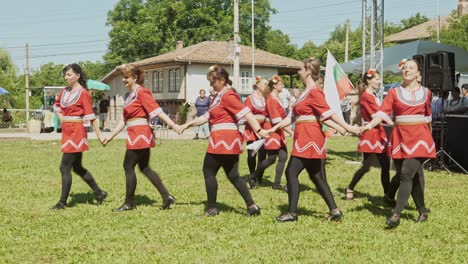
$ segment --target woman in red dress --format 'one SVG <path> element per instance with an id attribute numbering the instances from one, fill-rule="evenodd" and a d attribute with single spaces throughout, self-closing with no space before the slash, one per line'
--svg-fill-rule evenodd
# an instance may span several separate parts
<path id="1" fill-rule="evenodd" d="M 379 161 L 381 169 L 381 182 L 385 196 L 388 192 L 390 187 L 390 177 L 389 173 L 390 165 L 390 159 L 387 154 L 387 138 L 383 126 L 379 125 L 368 131 L 361 134 L 358 146 L 358 151 L 363 153 L 363 161 L 361 167 L 355 174 L 345 191 L 345 196 L 348 200 L 353 199 L 353 190 L 356 185 L 364 175 L 369 171 L 371 164 L 371 159 L 374 154 L 377 157 Z M 375 96 L 375 92 L 380 86 L 381 81 L 378 73 L 371 69 L 363 77 L 363 84 L 365 85 L 365 89 L 361 94 L 359 100 L 360 110 L 361 116 L 365 123 L 367 123 L 371 121 L 374 114 L 379 110 L 381 103 L 379 99 Z"/>
<path id="2" fill-rule="evenodd" d="M 264 138 L 268 137 L 267 131 L 263 130 L 248 107 L 241 103 L 239 96 L 231 86 L 231 82 L 228 74 L 226 70 L 218 65 L 210 66 L 207 76 L 211 86 L 218 92 L 211 104 L 207 113 L 203 116 L 197 118 L 181 126 L 180 132 L 193 125 L 200 125 L 204 123 L 209 122 L 211 134 L 207 151 L 203 165 L 203 171 L 208 200 L 204 215 L 209 216 L 213 216 L 219 213 L 216 202 L 218 185 L 216 178 L 217 173 L 222 166 L 228 178 L 242 196 L 247 206 L 247 214 L 250 216 L 260 214 L 260 208 L 255 204 L 245 181 L 240 177 L 238 169 L 239 156 L 242 152 L 242 134 L 239 132 L 237 124 L 240 119 L 244 118 L 248 124 L 259 136 Z"/>
<path id="3" fill-rule="evenodd" d="M 156 117 L 160 118 L 163 121 L 170 127 L 177 129 L 178 127 L 163 111 L 159 105 L 154 99 L 150 90 L 142 86 L 144 82 L 144 75 L 137 65 L 133 64 L 127 64 L 119 67 L 118 69 L 123 76 L 123 83 L 129 90 L 125 98 L 123 113 L 123 118 L 119 123 L 109 138 L 104 140 L 104 145 L 111 141 L 126 125 L 128 134 L 126 144 L 127 148 L 123 164 L 126 178 L 126 196 L 124 204 L 114 211 L 120 212 L 135 209 L 134 198 L 137 181 L 134 167 L 138 164 L 140 171 L 147 176 L 150 181 L 158 190 L 162 198 L 162 209 L 169 209 L 171 205 L 175 203 L 176 199 L 167 191 L 158 174 L 149 167 L 150 149 L 155 146 L 155 140 L 153 132 L 148 121 Z"/>
<path id="4" fill-rule="evenodd" d="M 256 83 L 254 86 L 254 92 L 246 98 L 244 103 L 250 110 L 261 127 L 263 127 L 266 119 L 266 102 L 265 98 L 268 91 L 268 86 L 269 80 L 263 77 L 257 76 L 256 79 Z M 257 167 L 257 155 L 259 163 L 266 158 L 266 152 L 263 146 L 258 150 L 258 156 L 252 149 L 248 149 L 247 162 L 249 169 L 250 174 L 254 173 Z M 248 146 L 255 141 L 260 139 L 259 138 L 252 128 L 246 123 L 243 134 L 244 140 Z M 260 177 L 263 176 L 263 170 L 260 174 Z"/>
<path id="5" fill-rule="evenodd" d="M 406 61 L 402 72 L 403 78 L 403 82 L 401 86 L 390 90 L 385 99 L 380 110 L 373 117 L 372 121 L 362 128 L 363 131 L 371 130 L 383 121 L 392 125 L 393 123 L 389 116 L 393 113 L 395 121 L 395 126 L 390 137 L 388 150 L 389 154 L 393 158 L 400 181 L 395 210 L 391 217 L 387 219 L 386 224 L 389 228 L 393 228 L 399 225 L 401 214 L 408 201 L 410 195 L 412 195 L 419 213 L 417 222 L 427 221 L 428 217 L 428 211 L 425 206 L 423 181 L 424 177 L 422 171 L 418 172 L 422 166 L 424 161 L 429 158 L 435 158 L 435 146 L 430 129 L 431 119 L 431 110 L 430 106 L 431 98 L 431 94 L 430 90 L 420 85 L 419 80 L 421 75 L 420 66 L 416 61 L 412 60 Z"/>
<path id="6" fill-rule="evenodd" d="M 327 181 L 325 171 L 326 145 L 326 138 L 322 128 L 322 123 L 337 130 L 343 134 L 347 131 L 358 134 L 358 128 L 353 127 L 348 124 L 337 116 L 330 108 L 326 102 L 324 93 L 316 82 L 319 78 L 320 74 L 320 63 L 318 59 L 311 58 L 304 61 L 299 72 L 298 72 L 302 82 L 306 85 L 306 89 L 302 93 L 293 106 L 292 117 L 287 117 L 267 132 L 274 131 L 279 128 L 287 126 L 291 123 L 291 120 L 295 120 L 295 126 L 293 142 L 293 149 L 286 170 L 286 174 L 289 202 L 289 211 L 276 218 L 278 222 L 298 221 L 297 215 L 299 195 L 299 184 L 298 177 L 302 170 L 306 169 L 310 178 L 316 186 L 318 191 L 328 206 L 330 213 L 327 219 L 333 221 L 338 221 L 342 219 L 343 215 L 336 205 L 331 191 Z"/>
<path id="7" fill-rule="evenodd" d="M 86 88 L 86 75 L 78 64 L 68 64 L 62 71 L 68 86 L 59 93 L 54 105 L 54 109 L 62 124 L 62 141 L 61 150 L 63 153 L 60 169 L 62 176 L 62 187 L 60 200 L 51 210 L 60 210 L 65 208 L 70 191 L 72 182 L 71 170 L 80 175 L 85 182 L 93 189 L 98 204 L 101 204 L 107 196 L 106 192 L 101 190 L 88 170 L 82 166 L 82 157 L 83 151 L 89 150 L 86 130 L 83 124 L 84 121 L 90 121 L 99 140 L 102 142 L 101 132 L 93 110 L 91 97 Z"/>
<path id="8" fill-rule="evenodd" d="M 257 184 L 261 184 L 264 171 L 275 162 L 275 161 L 278 156 L 278 162 L 275 171 L 275 179 L 272 188 L 278 190 L 283 190 L 281 183 L 281 179 L 288 156 L 285 136 L 283 131 L 281 128 L 280 130 L 270 133 L 270 137 L 265 141 L 264 147 L 267 152 L 267 158 L 259 163 L 256 171 L 249 176 L 249 183 L 251 188 L 255 188 Z M 286 112 L 278 98 L 278 94 L 283 90 L 283 84 L 278 76 L 273 76 L 268 85 L 269 89 L 269 95 L 266 101 L 266 110 L 267 116 L 264 128 L 268 130 L 274 125 L 279 123 L 287 116 Z"/>

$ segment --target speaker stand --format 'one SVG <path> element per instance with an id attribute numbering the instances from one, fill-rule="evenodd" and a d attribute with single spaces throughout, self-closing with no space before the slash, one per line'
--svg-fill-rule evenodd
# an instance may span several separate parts
<path id="1" fill-rule="evenodd" d="M 424 165 L 428 164 L 427 166 L 428 170 L 433 171 L 431 170 L 438 169 L 445 169 L 448 173 L 452 173 L 451 172 L 448 167 L 445 163 L 445 157 L 449 158 L 452 162 L 458 166 L 465 174 L 468 174 L 467 170 L 466 170 L 454 159 L 444 150 L 445 142 L 444 140 L 445 132 L 446 115 L 444 111 L 444 98 L 443 96 L 441 101 L 442 103 L 441 121 L 440 144 L 440 149 L 436 152 L 436 156 L 435 160 L 434 160 L 429 163 L 430 160 L 425 160 Z"/>
<path id="2" fill-rule="evenodd" d="M 434 161 L 428 162 L 431 160 L 426 160 L 428 170 L 433 171 L 431 170 L 440 169 L 445 169 L 448 173 L 452 173 L 449 169 L 444 160 L 445 157 L 449 158 L 452 162 L 458 166 L 458 168 L 466 174 L 468 174 L 468 171 L 466 170 L 454 159 L 441 147 L 441 149 L 440 150 L 436 152 L 436 157 Z"/>

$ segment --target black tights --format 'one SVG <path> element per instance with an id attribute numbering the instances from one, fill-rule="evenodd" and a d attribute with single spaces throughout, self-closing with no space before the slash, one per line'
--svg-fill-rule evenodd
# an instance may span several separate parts
<path id="1" fill-rule="evenodd" d="M 96 193 L 100 193 L 101 191 L 91 174 L 82 166 L 82 151 L 77 153 L 64 153 L 61 161 L 60 168 L 62 179 L 62 187 L 60 199 L 60 202 L 65 205 L 70 192 L 71 187 L 72 183 L 72 176 L 71 172 L 72 170 L 80 176 L 92 189 Z"/>
<path id="2" fill-rule="evenodd" d="M 216 154 L 206 153 L 203 166 L 203 171 L 208 201 L 207 208 L 216 208 L 217 193 L 218 185 L 216 177 L 218 171 L 222 166 L 228 178 L 241 195 L 245 202 L 248 207 L 254 204 L 254 203 L 249 190 L 245 181 L 240 177 L 238 169 L 239 155 L 221 154 Z"/>
<path id="3" fill-rule="evenodd" d="M 140 171 L 147 176 L 147 177 L 151 182 L 157 189 L 161 195 L 164 201 L 169 195 L 169 193 L 162 182 L 158 174 L 149 167 L 150 149 L 146 148 L 144 149 L 137 149 L 135 150 L 127 149 L 125 156 L 123 165 L 124 167 L 126 179 L 126 194 L 125 203 L 133 206 L 135 192 L 137 181 L 135 170 L 135 166 L 138 164 Z"/>
<path id="4" fill-rule="evenodd" d="M 427 213 L 427 209 L 425 208 L 424 195 L 424 175 L 421 169 L 424 159 L 418 158 L 411 158 L 407 159 L 393 159 L 396 167 L 397 174 L 395 177 L 399 176 L 400 183 L 397 198 L 397 203 L 395 209 L 395 214 L 401 214 L 408 201 L 410 195 L 412 196 L 419 213 Z"/>
<path id="5" fill-rule="evenodd" d="M 289 205 L 289 212 L 297 212 L 298 203 L 299 197 L 299 184 L 298 177 L 302 170 L 305 168 L 309 175 L 309 177 L 315 185 L 318 191 L 322 197 L 325 201 L 330 211 L 337 208 L 336 204 L 327 181 L 325 173 L 325 164 L 323 159 L 309 159 L 291 156 L 286 170 L 286 175 L 288 191 Z"/>
<path id="6" fill-rule="evenodd" d="M 281 179 L 286 163 L 288 156 L 287 150 L 286 147 L 283 147 L 277 150 L 267 150 L 267 158 L 259 162 L 258 166 L 254 173 L 252 174 L 253 178 L 258 180 L 260 183 L 262 180 L 263 172 L 270 166 L 275 163 L 276 157 L 279 157 L 277 165 L 275 171 L 275 176 L 274 185 L 280 185 L 281 183 Z"/>
<path id="7" fill-rule="evenodd" d="M 400 185 L 400 176 L 398 170 L 397 172 L 391 180 L 389 190 L 386 195 L 387 197 L 391 199 L 395 199 L 396 194 Z M 418 173 L 417 179 L 419 182 L 423 191 L 424 191 L 425 187 L 425 183 L 423 171 L 423 166 L 421 166 L 418 171 L 417 173 Z"/>
<path id="8" fill-rule="evenodd" d="M 353 190 L 357 184 L 366 173 L 370 170 L 371 164 L 371 158 L 374 154 L 377 157 L 380 164 L 381 170 L 381 183 L 383 188 L 384 194 L 388 193 L 390 189 L 390 176 L 389 172 L 390 168 L 390 158 L 384 153 L 363 153 L 364 158 L 362 164 L 361 168 L 356 171 L 347 189 Z"/>

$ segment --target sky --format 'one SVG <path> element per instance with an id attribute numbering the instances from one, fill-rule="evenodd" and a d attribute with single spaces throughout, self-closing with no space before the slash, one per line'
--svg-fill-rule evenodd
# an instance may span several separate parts
<path id="1" fill-rule="evenodd" d="M 101 61 L 107 49 L 109 27 L 106 27 L 107 12 L 112 9 L 119 0 L 84 0 L 74 1 L 52 0 L 1 0 L 2 16 L 0 16 L 0 48 L 9 52 L 19 73 L 23 73 L 26 67 L 25 43 L 29 43 L 29 62 L 31 70 L 38 69 L 40 65 L 52 62 L 59 64 L 66 64 L 79 61 Z M 344 24 L 347 18 L 353 30 L 359 25 L 361 18 L 361 0 L 269 0 L 278 13 L 271 16 L 270 23 L 273 29 L 279 29 L 290 36 L 291 41 L 299 47 L 306 41 L 310 40 L 317 44 L 322 44 L 338 24 Z M 385 0 L 384 20 L 396 23 L 419 12 L 431 19 L 437 18 L 438 2 L 440 15 L 447 15 L 457 8 L 458 0 Z"/>

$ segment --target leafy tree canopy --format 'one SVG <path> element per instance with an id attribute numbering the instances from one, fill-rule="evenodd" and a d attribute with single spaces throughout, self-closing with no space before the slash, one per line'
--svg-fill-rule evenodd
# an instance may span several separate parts
<path id="1" fill-rule="evenodd" d="M 107 62 L 113 65 L 117 65 L 124 62 L 133 61 L 158 55 L 175 49 L 175 45 L 178 40 L 183 40 L 185 45 L 191 45 L 208 40 L 218 40 L 225 41 L 233 37 L 233 5 L 231 0 L 181 0 L 177 1 L 171 0 L 120 0 L 108 14 L 107 25 L 113 28 L 109 32 L 110 40 L 109 51 L 104 57 Z M 270 29 L 269 23 L 270 15 L 275 12 L 268 0 L 255 0 L 255 15 L 254 19 L 256 46 L 264 50 L 267 45 L 267 35 Z M 249 2 L 242 1 L 239 8 L 241 44 L 251 45 L 251 6 Z"/>

